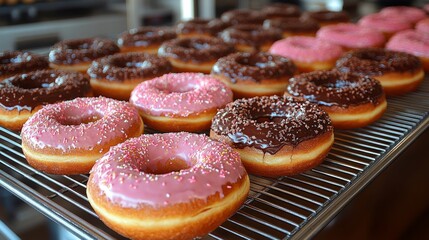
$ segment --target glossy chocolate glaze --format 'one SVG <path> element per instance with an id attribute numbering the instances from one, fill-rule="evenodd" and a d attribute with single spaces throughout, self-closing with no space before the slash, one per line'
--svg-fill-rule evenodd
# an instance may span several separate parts
<path id="1" fill-rule="evenodd" d="M 46 58 L 38 55 L 27 52 L 15 51 L 5 51 L 0 53 L 0 79 L 1 79 L 18 74 L 38 70 L 45 69 L 49 67 L 48 62 Z"/>
<path id="2" fill-rule="evenodd" d="M 320 27 L 320 25 L 315 20 L 311 19 L 307 19 L 295 17 L 284 17 L 282 18 L 268 19 L 264 21 L 263 27 L 268 28 L 277 28 L 282 30 L 283 31 L 299 33 L 303 33 L 301 32 L 308 33 L 306 32 L 315 33 Z"/>
<path id="3" fill-rule="evenodd" d="M 117 54 L 113 55 L 93 61 L 88 71 L 89 76 L 94 79 L 105 79 L 111 81 L 122 81 L 134 79 L 149 79 L 163 75 L 172 71 L 172 66 L 166 58 L 151 54 L 145 53 L 127 53 L 123 54 Z"/>
<path id="4" fill-rule="evenodd" d="M 206 19 L 197 18 L 186 21 L 182 21 L 177 24 L 176 28 L 176 32 L 179 34 L 187 34 L 195 32 L 195 33 L 206 34 L 213 36 L 215 36 L 220 32 L 226 28 L 230 26 L 230 24 L 219 19 Z"/>
<path id="5" fill-rule="evenodd" d="M 142 46 L 146 47 L 155 44 L 159 45 L 168 40 L 174 39 L 178 36 L 173 28 L 161 27 L 139 27 L 141 28 L 136 28 L 122 33 L 118 39 L 118 45 L 122 47 L 123 46 Z"/>
<path id="6" fill-rule="evenodd" d="M 262 9 L 262 13 L 264 14 L 265 18 L 269 19 L 283 17 L 298 17 L 302 14 L 301 13 L 299 6 L 291 4 L 285 3 L 274 3 L 267 6 Z"/>
<path id="7" fill-rule="evenodd" d="M 112 41 L 107 39 L 91 38 L 86 39 L 79 39 L 65 40 L 53 45 L 49 54 L 49 62 L 56 64 L 64 64 L 68 65 L 72 64 L 76 64 L 84 62 L 90 62 L 94 60 L 105 56 L 114 54 L 119 52 L 119 47 Z"/>
<path id="8" fill-rule="evenodd" d="M 214 61 L 222 57 L 234 52 L 235 50 L 232 44 L 226 43 L 220 39 L 214 38 L 187 38 L 183 39 L 176 39 L 168 41 L 162 44 L 158 52 L 159 56 L 175 58 L 181 61 L 192 62 L 203 62 Z"/>
<path id="9" fill-rule="evenodd" d="M 334 106 L 347 107 L 351 105 L 358 105 L 367 103 L 378 104 L 379 99 L 383 95 L 383 91 L 382 87 L 378 81 L 370 77 L 349 73 L 342 73 L 336 70 L 324 70 L 301 74 L 290 79 L 287 91 L 290 95 L 297 97 L 302 97 L 311 102 L 326 106 Z"/>
<path id="10" fill-rule="evenodd" d="M 391 72 L 408 72 L 413 73 L 422 70 L 422 64 L 418 57 L 412 55 L 407 53 L 378 48 L 372 48 L 370 49 L 361 49 L 353 51 L 347 53 L 336 62 L 336 68 L 342 72 L 352 72 L 363 75 L 378 76 Z"/>
<path id="11" fill-rule="evenodd" d="M 233 143 L 234 147 L 240 148 L 253 147 L 261 150 L 266 153 L 275 154 L 283 147 L 287 145 L 295 146 L 304 141 L 333 130 L 330 119 L 327 113 L 322 110 L 316 105 L 309 102 L 290 97 L 268 96 L 246 99 L 239 99 L 229 104 L 223 109 L 219 110 L 212 122 L 211 130 L 217 134 L 228 137 Z"/>
<path id="12" fill-rule="evenodd" d="M 9 110 L 17 109 L 19 111 L 25 109 L 30 111 L 40 105 L 44 105 L 61 101 L 73 99 L 77 97 L 83 97 L 88 95 L 91 90 L 89 80 L 82 74 L 74 72 L 66 72 L 55 70 L 42 70 L 26 74 L 16 75 L 0 83 L 0 106 Z"/>
<path id="13" fill-rule="evenodd" d="M 315 20 L 320 23 L 329 22 L 348 22 L 350 21 L 350 17 L 348 13 L 344 11 L 336 11 L 322 10 L 320 11 L 312 11 L 304 12 L 301 16 L 305 19 L 310 18 Z"/>
<path id="14" fill-rule="evenodd" d="M 222 75 L 228 78 L 232 83 L 236 83 L 238 81 L 248 81 L 259 82 L 265 79 L 270 79 L 289 78 L 293 76 L 296 71 L 296 67 L 294 63 L 287 58 L 278 55 L 274 55 L 266 52 L 250 53 L 239 52 L 219 59 L 213 67 L 212 70 L 212 74 Z"/>
<path id="15" fill-rule="evenodd" d="M 257 49 L 258 49 L 263 45 L 268 43 L 272 43 L 282 38 L 282 32 L 278 29 L 267 29 L 260 25 L 250 24 L 242 24 L 238 25 L 235 25 L 226 29 L 220 33 L 220 37 L 226 42 L 234 44 L 243 44 L 252 46 Z"/>
<path id="16" fill-rule="evenodd" d="M 243 24 L 262 24 L 264 20 L 264 14 L 258 11 L 249 9 L 235 9 L 237 10 L 232 10 L 225 12 L 221 15 L 221 20 L 225 22 L 232 24 L 230 25 Z"/>

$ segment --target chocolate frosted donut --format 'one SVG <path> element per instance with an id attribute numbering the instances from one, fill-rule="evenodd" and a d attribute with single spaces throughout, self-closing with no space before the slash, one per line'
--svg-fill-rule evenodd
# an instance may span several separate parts
<path id="1" fill-rule="evenodd" d="M 304 12 L 301 16 L 305 19 L 313 19 L 315 20 L 322 26 L 346 22 L 350 22 L 350 17 L 348 13 L 344 11 L 336 11 L 322 10 L 320 11 Z"/>
<path id="2" fill-rule="evenodd" d="M 233 90 L 235 98 L 269 95 L 282 94 L 288 83 L 288 80 L 296 73 L 297 69 L 294 63 L 287 58 L 278 55 L 274 55 L 266 52 L 251 53 L 239 52 L 219 59 L 213 67 L 211 74 L 221 80 Z"/>
<path id="3" fill-rule="evenodd" d="M 212 67 L 217 60 L 222 57 L 234 52 L 235 50 L 232 44 L 226 43 L 220 39 L 214 38 L 184 38 L 182 39 L 176 39 L 165 42 L 160 48 L 158 54 L 160 56 L 166 57 L 172 64 L 176 71 L 183 72 L 195 72 L 210 73 Z"/>
<path id="4" fill-rule="evenodd" d="M 268 28 L 277 28 L 283 30 L 283 38 L 291 36 L 315 36 L 317 31 L 320 29 L 320 26 L 315 20 L 307 18 L 307 19 L 296 17 L 284 17 L 282 18 L 268 19 L 264 21 L 263 27 Z"/>
<path id="5" fill-rule="evenodd" d="M 380 81 L 387 95 L 393 95 L 402 94 L 416 89 L 424 78 L 424 73 L 423 66 L 419 58 L 407 53 L 377 48 L 373 48 L 369 49 L 362 49 L 349 52 L 339 59 L 336 64 L 337 69 L 342 72 L 353 73 L 370 76 Z"/>
<path id="6" fill-rule="evenodd" d="M 304 98 L 309 101 L 317 104 L 329 114 L 332 120 L 334 127 L 341 128 L 354 128 L 366 126 L 380 118 L 386 109 L 386 99 L 381 85 L 378 81 L 367 76 L 363 76 L 350 73 L 342 73 L 336 70 L 326 70 L 322 71 L 318 71 L 302 74 L 290 79 L 286 94 Z"/>
<path id="7" fill-rule="evenodd" d="M 234 44 L 236 49 L 243 52 L 267 51 L 274 42 L 282 38 L 282 34 L 280 30 L 276 29 L 268 29 L 264 28 L 260 25 L 250 24 L 241 24 L 230 27 L 226 29 L 220 33 L 220 37 L 226 42 Z"/>
<path id="8" fill-rule="evenodd" d="M 310 102 L 289 97 L 268 96 L 246 99 L 238 99 L 219 111 L 213 119 L 210 136 L 230 145 L 239 152 L 246 169 L 251 173 L 267 176 L 293 175 L 311 168 L 320 163 L 325 157 L 333 142 L 333 129 L 328 114 Z"/>
<path id="9" fill-rule="evenodd" d="M 86 39 L 81 39 L 65 40 L 58 43 L 54 45 L 49 53 L 49 57 L 50 67 L 56 69 L 77 71 L 85 73 L 93 60 L 109 55 L 119 52 L 119 47 L 112 41 L 107 39 L 91 38 Z"/>
<path id="10" fill-rule="evenodd" d="M 7 51 L 3 52 L 0 52 L 0 81 L 11 76 L 32 71 L 45 69 L 49 67 L 47 59 L 41 56 L 36 55 L 28 52 L 14 51 Z"/>
<path id="11" fill-rule="evenodd" d="M 122 33 L 117 41 L 118 45 L 121 49 L 121 52 L 143 52 L 156 54 L 159 48 L 163 42 L 176 38 L 177 34 L 173 28 L 161 27 L 140 27 Z"/>
<path id="12" fill-rule="evenodd" d="M 7 79 L 0 83 L 0 125 L 15 130 L 19 130 L 27 119 L 44 105 L 56 102 L 92 95 L 89 81 L 83 74 L 72 72 L 64 72 L 56 70 L 42 70 L 29 73 L 29 74 L 16 75 Z"/>
<path id="13" fill-rule="evenodd" d="M 270 19 L 286 17 L 298 17 L 302 14 L 301 13 L 299 6 L 293 4 L 283 3 L 273 3 L 263 8 L 262 11 L 266 19 Z"/>
<path id="14" fill-rule="evenodd" d="M 204 19 L 197 18 L 186 21 L 183 21 L 178 23 L 176 27 L 176 32 L 180 38 L 188 37 L 214 37 L 220 32 L 229 26 L 230 24 L 219 19 Z"/>
<path id="15" fill-rule="evenodd" d="M 88 74 L 91 79 L 91 85 L 95 95 L 101 95 L 122 100 L 128 100 L 131 92 L 134 88 L 136 86 L 143 81 L 155 78 L 163 75 L 172 71 L 172 66 L 169 61 L 165 58 L 146 53 L 120 53 L 97 60 L 92 62 L 91 66 L 88 70 Z"/>
<path id="16" fill-rule="evenodd" d="M 228 23 L 233 25 L 240 24 L 262 24 L 264 20 L 264 15 L 259 12 L 259 11 L 248 9 L 235 9 L 237 10 L 232 10 L 225 12 L 221 15 L 221 20 Z"/>

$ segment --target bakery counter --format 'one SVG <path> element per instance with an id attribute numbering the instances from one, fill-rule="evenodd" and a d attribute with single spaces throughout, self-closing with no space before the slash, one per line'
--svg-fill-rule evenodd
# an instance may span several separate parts
<path id="1" fill-rule="evenodd" d="M 381 119 L 368 127 L 352 130 L 335 131 L 335 141 L 332 149 L 323 163 L 314 169 L 292 177 L 270 178 L 251 176 L 251 191 L 245 203 L 236 214 L 232 216 L 204 239 L 245 239 L 249 238 L 260 239 L 300 239 L 314 236 L 362 190 L 386 168 L 429 126 L 429 79 L 426 79 L 417 91 L 398 97 L 388 98 L 388 109 Z M 57 176 L 42 173 L 29 166 L 22 153 L 20 134 L 0 128 L 0 186 L 16 196 L 58 224 L 63 226 L 80 239 L 113 239 L 122 237 L 107 227 L 100 221 L 88 202 L 85 191 L 88 175 Z"/>

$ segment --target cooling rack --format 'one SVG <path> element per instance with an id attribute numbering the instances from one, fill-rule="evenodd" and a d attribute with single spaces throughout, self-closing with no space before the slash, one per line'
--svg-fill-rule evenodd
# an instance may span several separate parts
<path id="1" fill-rule="evenodd" d="M 268 178 L 251 176 L 251 191 L 248 198 L 239 211 L 204 239 L 299 239 L 311 237 L 327 224 L 352 198 L 385 168 L 415 139 L 429 126 L 429 82 L 426 78 L 418 90 L 407 95 L 388 99 L 388 108 L 382 119 L 367 127 L 354 130 L 335 131 L 335 141 L 332 149 L 324 162 L 314 169 L 292 177 Z M 30 167 L 25 160 L 20 146 L 21 142 L 19 134 L 0 127 L 0 186 L 9 191 L 28 204 L 67 229 L 81 239 L 121 239 L 122 237 L 105 226 L 98 218 L 89 204 L 85 192 L 88 175 L 59 176 L 44 174 Z"/>

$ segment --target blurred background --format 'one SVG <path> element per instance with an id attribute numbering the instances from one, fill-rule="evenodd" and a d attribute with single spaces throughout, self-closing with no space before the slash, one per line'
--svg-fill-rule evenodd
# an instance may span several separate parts
<path id="1" fill-rule="evenodd" d="M 304 10 L 318 10 L 323 9 L 348 11 L 354 17 L 377 11 L 381 7 L 388 5 L 423 5 L 425 1 L 409 1 L 397 0 L 393 1 L 381 0 L 365 1 L 349 0 L 345 1 L 337 0 L 326 1 L 320 0 L 303 0 L 281 1 L 259 0 L 136 0 L 0 0 L 0 50 L 28 50 L 43 51 L 53 44 L 63 39 L 93 37 L 101 37 L 116 38 L 118 34 L 129 28 L 145 25 L 171 25 L 180 20 L 196 17 L 209 18 L 217 17 L 225 11 L 237 8 L 247 8 L 258 9 L 271 2 L 284 2 L 297 4 Z"/>
<path id="2" fill-rule="evenodd" d="M 390 5 L 405 5 L 422 6 L 429 2 L 423 1 L 397 1 L 377 0 L 359 1 L 355 0 L 341 1 L 304 0 L 284 1 L 256 0 L 56 0 L 0 0 L 0 51 L 9 50 L 29 50 L 46 54 L 50 46 L 57 42 L 65 39 L 95 37 L 116 38 L 121 32 L 134 27 L 149 25 L 174 25 L 177 21 L 196 17 L 211 18 L 217 17 L 225 11 L 238 8 L 258 9 L 272 2 L 282 2 L 298 4 L 303 10 L 313 11 L 325 9 L 337 11 L 345 9 L 355 20 L 360 16 L 378 11 L 382 7 Z M 321 232 L 317 235 L 315 239 L 429 239 L 429 193 L 428 188 L 429 178 L 424 170 L 429 169 L 429 162 L 424 160 L 429 135 L 427 131 L 423 135 L 368 187 L 362 192 Z M 74 236 L 61 227 L 22 202 L 5 190 L 0 188 L 0 239 L 75 239 Z"/>

